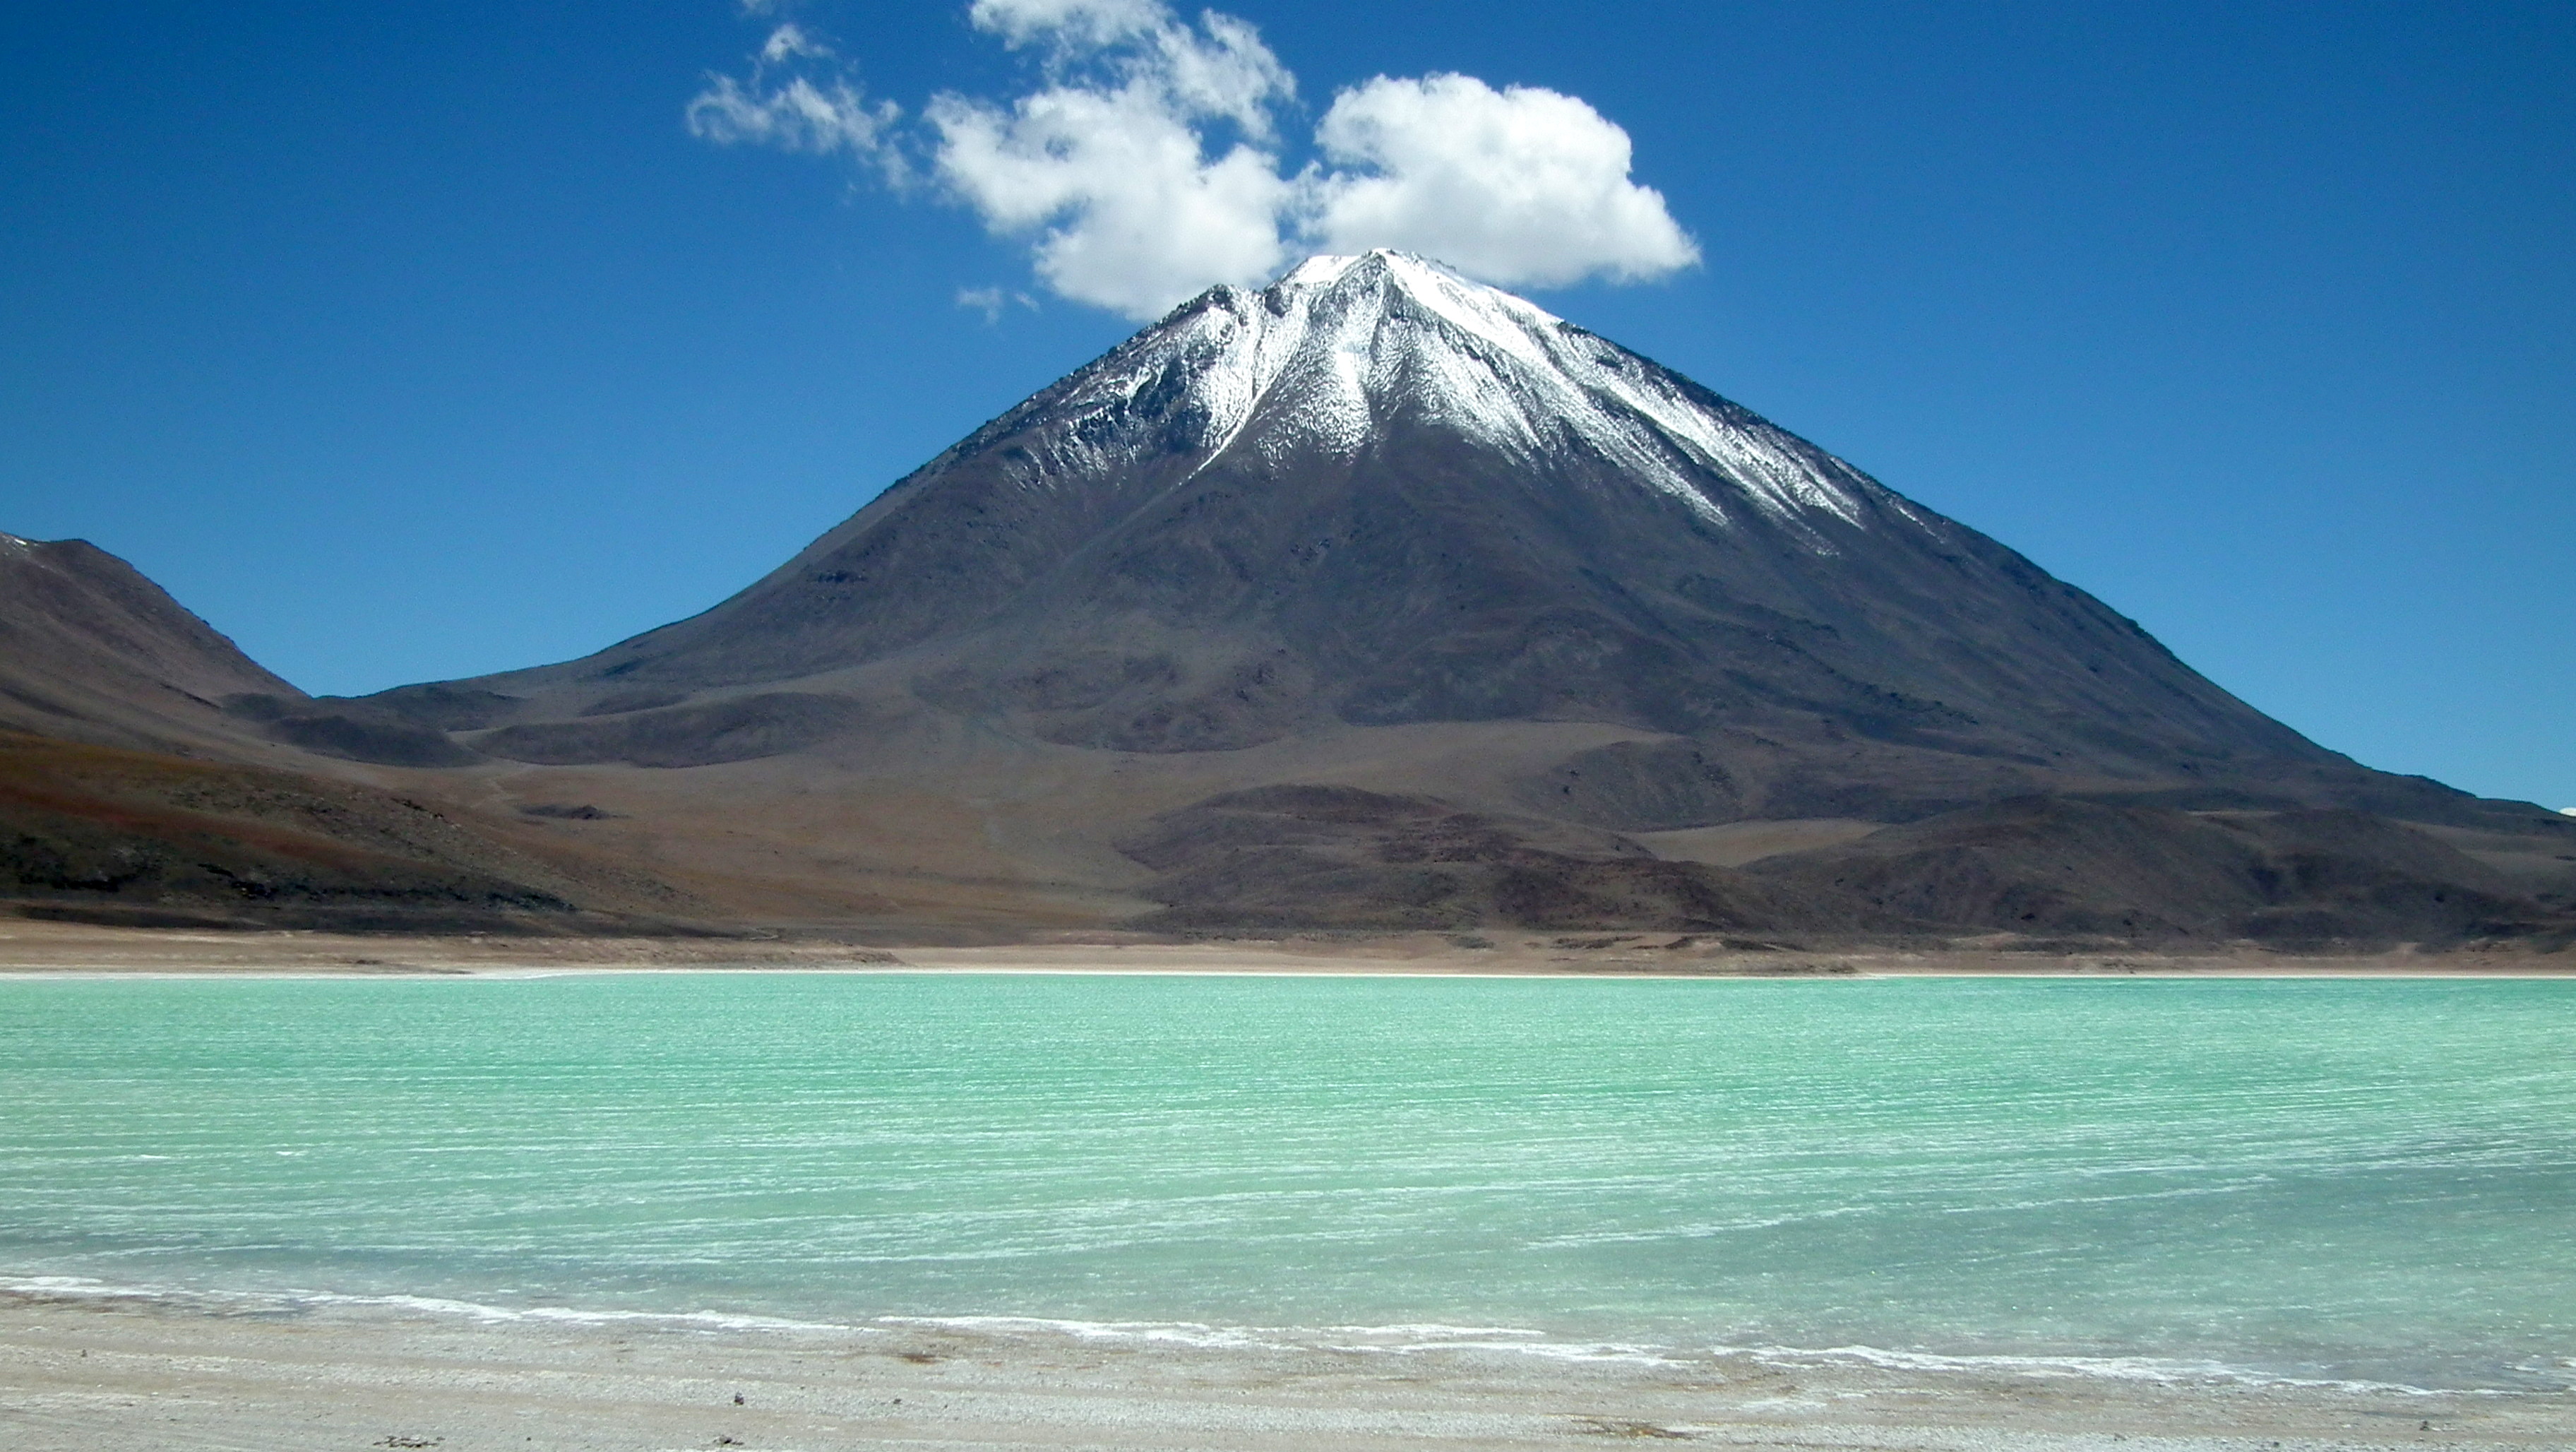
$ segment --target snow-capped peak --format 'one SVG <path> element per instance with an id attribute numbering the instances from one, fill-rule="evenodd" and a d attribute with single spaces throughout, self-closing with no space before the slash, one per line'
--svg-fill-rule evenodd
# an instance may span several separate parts
<path id="1" fill-rule="evenodd" d="M 1399 414 L 1434 424 L 1531 466 L 1571 450 L 1585 451 L 1716 525 L 1748 507 L 1814 535 L 1815 515 L 1859 523 L 1861 479 L 1846 467 L 1748 414 L 1723 408 L 1673 375 L 1521 299 L 1418 256 L 1384 249 L 1355 256 L 1311 256 L 1262 290 L 1215 287 L 1101 361 L 1054 401 L 1092 423 L 1066 431 L 1032 466 L 1031 485 L 1121 452 L 1117 421 L 1150 396 L 1162 418 L 1182 412 L 1200 429 L 1201 468 L 1244 449 L 1277 466 L 1303 454 L 1354 457 Z"/>

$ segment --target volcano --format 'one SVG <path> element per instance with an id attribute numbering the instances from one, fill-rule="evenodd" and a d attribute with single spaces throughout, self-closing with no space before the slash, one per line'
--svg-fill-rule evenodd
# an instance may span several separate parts
<path id="1" fill-rule="evenodd" d="M 1506 721 L 1595 722 L 1696 747 L 1661 756 L 1704 763 L 1698 784 L 1666 781 L 1661 806 L 1586 802 L 1581 811 L 1631 826 L 1696 824 L 1759 809 L 1908 815 L 2057 781 L 2174 781 L 2334 773 L 2343 763 L 2200 678 L 2133 624 L 1984 536 L 1909 502 L 1842 461 L 1657 365 L 1514 298 L 1405 254 L 1313 259 L 1259 293 L 1219 287 L 961 442 L 734 600 L 584 660 L 473 683 L 506 728 L 472 743 L 487 754 L 553 763 L 686 753 L 691 735 L 709 757 L 834 735 L 846 714 L 823 703 L 871 676 L 936 707 L 1065 745 L 1147 755 L 1237 750 L 1334 727 Z"/>
<path id="2" fill-rule="evenodd" d="M 2045 928 L 2131 934 L 2235 934 L 2305 890 L 2260 886 L 2334 844 L 2333 814 L 2402 823 L 2328 878 L 2349 896 L 2447 882 L 2442 932 L 2513 920 L 2533 883 L 2499 876 L 2474 835 L 2559 832 L 2565 819 L 2362 768 L 2231 697 L 2100 601 L 1735 403 L 1540 308 L 1415 256 L 1315 257 L 1263 290 L 1216 287 L 940 454 L 766 577 L 713 609 L 572 662 L 336 702 L 245 691 L 232 705 L 241 728 L 308 751 L 485 784 L 499 800 L 606 802 L 587 831 L 770 914 L 948 923 L 1460 927 L 1482 923 Z M 2159 853 L 2227 863 L 2203 874 L 2121 876 Z M 1940 877 L 1969 858 L 1987 865 L 1964 886 Z"/>

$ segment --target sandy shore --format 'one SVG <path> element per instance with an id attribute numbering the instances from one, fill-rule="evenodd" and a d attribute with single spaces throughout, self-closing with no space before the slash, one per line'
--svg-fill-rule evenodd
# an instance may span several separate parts
<path id="1" fill-rule="evenodd" d="M 887 970 L 995 972 L 1328 973 L 1476 975 L 1812 977 L 1923 974 L 2285 976 L 2576 976 L 2576 952 L 2541 954 L 2514 950 L 2336 955 L 2274 953 L 2251 948 L 2202 952 L 2048 952 L 1972 944 L 1922 951 L 1782 947 L 1697 935 L 1526 932 L 1176 943 L 1099 936 L 992 946 L 862 945 L 820 937 L 753 939 L 364 936 L 308 932 L 233 932 L 117 928 L 0 917 L 0 973 L 392 975 L 675 969 Z"/>
<path id="2" fill-rule="evenodd" d="M 195 1449 L 660 1449 L 664 1448 L 1279 1449 L 1593 1448 L 1616 1441 L 1689 1441 L 1717 1447 L 1879 1449 L 2562 1448 L 2576 1443 L 2576 1398 L 2566 1393 L 2472 1394 L 2011 1370 L 1875 1366 L 1853 1359 L 1697 1354 L 1575 1360 L 1488 1348 L 1202 1346 L 1053 1328 L 881 1323 L 849 1328 L 723 1328 L 672 1322 L 497 1321 L 372 1306 L 228 1308 L 99 1295 L 0 1295 L 0 1444 L 30 1452 Z"/>

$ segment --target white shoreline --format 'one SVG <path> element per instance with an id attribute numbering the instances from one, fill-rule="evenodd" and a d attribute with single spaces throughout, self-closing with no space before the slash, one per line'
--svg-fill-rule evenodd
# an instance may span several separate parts
<path id="1" fill-rule="evenodd" d="M 745 1311 L 597 1309 L 548 1304 L 509 1306 L 436 1295 L 339 1292 L 305 1288 L 253 1290 L 119 1283 L 86 1276 L 0 1274 L 0 1304 L 12 1300 L 147 1304 L 185 1313 L 290 1316 L 338 1310 L 470 1323 L 866 1337 L 896 1336 L 919 1329 L 1224 1351 L 1405 1356 L 1438 1353 L 1525 1355 L 1551 1361 L 1669 1367 L 1733 1358 L 1771 1367 L 1855 1367 L 1967 1375 L 2022 1375 L 2192 1386 L 2276 1387 L 2403 1397 L 2556 1397 L 2576 1395 L 2576 1358 L 2566 1381 L 2555 1387 L 2427 1386 L 2366 1378 L 2303 1376 L 2217 1361 L 2137 1354 L 2031 1353 L 1952 1353 L 1850 1344 L 1822 1347 L 1559 1340 L 1543 1329 L 1411 1323 L 1306 1327 L 1220 1324 L 1195 1321 L 1114 1321 L 1016 1314 L 885 1314 L 844 1321 L 816 1321 Z"/>
<path id="2" fill-rule="evenodd" d="M 671 972 L 1173 976 L 1423 977 L 1644 979 L 1991 978 L 2342 978 L 2479 979 L 2576 978 L 2576 950 L 2547 954 L 2519 949 L 2286 955 L 2236 943 L 2183 950 L 2101 946 L 2062 952 L 2030 951 L 2008 941 L 1967 941 L 1936 948 L 1752 945 L 1701 935 L 1503 931 L 1468 947 L 1455 935 L 1422 933 L 1376 937 L 1158 942 L 1098 934 L 980 946 L 879 946 L 781 937 L 757 940 L 364 936 L 302 931 L 172 931 L 0 919 L 0 977 L 204 977 L 396 978 Z"/>
<path id="3" fill-rule="evenodd" d="M 1550 1353 L 1494 1327 L 1487 1338 L 1388 1345 L 1192 1344 L 1187 1328 L 1000 1318 L 886 1318 L 853 1327 L 722 1316 L 517 1311 L 492 1320 L 436 1298 L 353 1298 L 264 1313 L 57 1287 L 0 1288 L 0 1442 L 94 1452 L 219 1446 L 299 1452 L 374 1446 L 465 1452 L 511 1448 L 943 1448 L 966 1452 L 1125 1448 L 1290 1452 L 1599 1448 L 1604 1438 L 1701 1441 L 1722 1447 L 1910 1452 L 2103 1452 L 2116 1442 L 2172 1452 L 2236 1449 L 2563 1448 L 2576 1440 L 2576 1394 L 2543 1391 L 2479 1394 L 2353 1383 L 2249 1382 L 2133 1360 L 1936 1358 L 1866 1349 Z"/>
<path id="4" fill-rule="evenodd" d="M 2404 981 L 2576 981 L 2576 961 L 2561 969 L 2435 969 L 2352 967 L 2149 968 L 2102 970 L 1995 968 L 1854 968 L 1849 970 L 1551 969 L 1487 970 L 1434 967 L 1203 967 L 1064 965 L 752 964 L 712 962 L 693 964 L 501 964 L 445 966 L 123 968 L 87 965 L 0 966 L 0 981 L 282 980 L 419 982 L 446 979 L 532 980 L 565 977 L 636 976 L 1107 977 L 1520 980 L 1747 983 L 1888 982 L 1914 979 L 2079 981 L 2084 982 L 2266 980 Z"/>

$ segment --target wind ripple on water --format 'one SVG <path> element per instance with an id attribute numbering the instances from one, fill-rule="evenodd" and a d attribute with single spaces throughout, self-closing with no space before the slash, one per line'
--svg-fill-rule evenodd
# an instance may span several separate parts
<path id="1" fill-rule="evenodd" d="M 510 1294 L 617 1310 L 709 1306 L 824 1320 L 898 1313 L 1247 1326 L 1439 1324 L 1544 1326 L 1556 1343 L 1866 1344 L 1939 1354 L 2212 1357 L 2283 1368 L 2474 1380 L 2576 1343 L 2576 984 L 2485 982 L 1793 983 L 707 975 L 607 979 L 0 983 L 0 1269 L 494 1301 Z"/>

